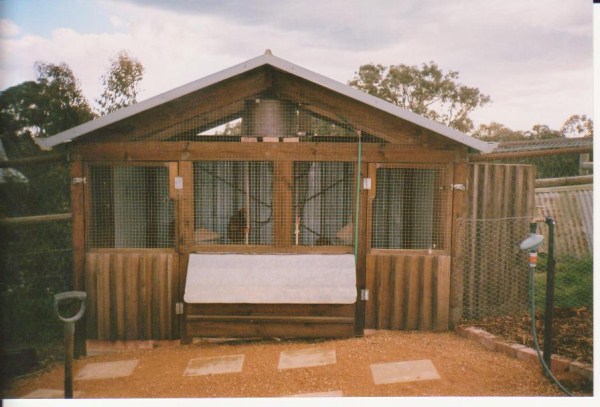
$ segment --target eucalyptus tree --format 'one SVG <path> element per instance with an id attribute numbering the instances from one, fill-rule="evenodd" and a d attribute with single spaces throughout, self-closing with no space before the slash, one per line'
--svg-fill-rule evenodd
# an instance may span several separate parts
<path id="1" fill-rule="evenodd" d="M 473 130 L 474 125 L 470 115 L 474 110 L 485 105 L 491 101 L 490 97 L 481 93 L 478 88 L 466 86 L 459 82 L 459 73 L 455 71 L 443 72 L 434 61 L 417 66 L 409 66 L 404 64 L 387 66 L 371 64 L 362 65 L 348 84 L 372 95 L 376 96 L 421 115 L 449 126 L 466 133 Z"/>

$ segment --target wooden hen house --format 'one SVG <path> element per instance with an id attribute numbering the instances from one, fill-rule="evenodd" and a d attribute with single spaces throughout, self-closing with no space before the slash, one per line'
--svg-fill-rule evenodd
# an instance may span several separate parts
<path id="1" fill-rule="evenodd" d="M 489 152 L 493 146 L 267 53 L 263 55 L 38 142 L 44 150 L 69 141 L 73 180 L 72 193 L 74 260 L 74 288 L 88 292 L 85 328 L 87 339 L 110 340 L 190 339 L 194 337 L 347 337 L 362 334 L 365 328 L 417 329 L 443 331 L 449 328 L 453 224 L 462 213 L 469 152 Z"/>

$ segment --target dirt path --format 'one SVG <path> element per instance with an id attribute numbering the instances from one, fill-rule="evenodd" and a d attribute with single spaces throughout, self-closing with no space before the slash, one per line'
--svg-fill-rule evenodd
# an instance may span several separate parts
<path id="1" fill-rule="evenodd" d="M 76 381 L 74 390 L 82 392 L 84 398 L 164 398 L 249 397 L 279 397 L 306 393 L 340 391 L 347 397 L 381 396 L 562 396 L 560 392 L 544 378 L 536 365 L 513 359 L 505 355 L 488 351 L 478 344 L 452 333 L 431 333 L 388 331 L 377 331 L 373 335 L 345 340 L 293 341 L 269 341 L 222 343 L 209 343 L 205 341 L 196 344 L 114 353 L 80 359 L 75 362 L 75 372 L 92 362 L 139 359 L 138 365 L 128 378 Z M 424 360 L 430 359 L 442 379 L 402 383 L 374 385 L 369 364 L 388 362 Z M 201 376 L 182 376 L 191 358 L 233 355 L 245 354 L 243 372 Z M 280 351 L 311 349 L 335 349 L 337 363 L 329 365 L 285 370 L 277 370 Z M 15 380 L 3 396 L 7 398 L 19 398 L 37 389 L 63 389 L 63 366 L 56 366 L 48 371 Z"/>

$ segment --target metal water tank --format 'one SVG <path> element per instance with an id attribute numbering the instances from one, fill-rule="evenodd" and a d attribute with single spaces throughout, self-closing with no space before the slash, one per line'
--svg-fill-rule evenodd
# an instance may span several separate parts
<path id="1" fill-rule="evenodd" d="M 255 99 L 246 101 L 243 123 L 243 129 L 247 136 L 256 137 L 292 137 L 296 136 L 297 119 L 296 108 L 292 102 L 284 100 L 274 99 Z"/>

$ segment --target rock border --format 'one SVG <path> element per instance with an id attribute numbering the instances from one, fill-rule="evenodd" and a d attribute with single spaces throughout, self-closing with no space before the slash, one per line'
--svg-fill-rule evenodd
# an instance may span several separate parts
<path id="1" fill-rule="evenodd" d="M 503 353 L 511 357 L 529 362 L 539 363 L 536 350 L 521 344 L 508 342 L 482 329 L 472 326 L 467 327 L 458 327 L 454 330 L 459 336 L 464 337 L 477 342 L 487 349 L 491 351 Z M 553 374 L 568 372 L 574 373 L 593 383 L 593 366 L 589 364 L 566 358 L 562 356 L 553 354 L 551 358 L 551 370 Z"/>

